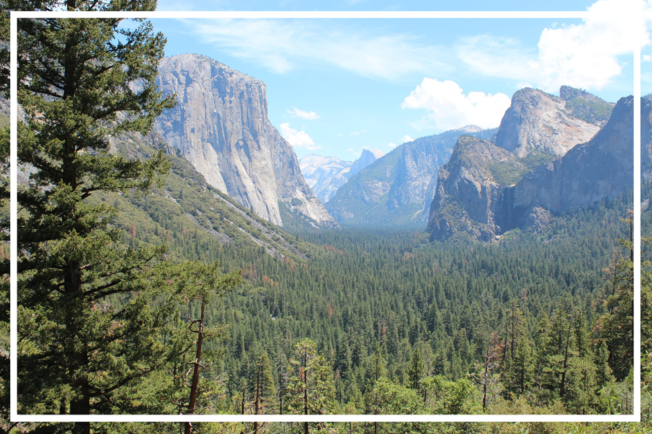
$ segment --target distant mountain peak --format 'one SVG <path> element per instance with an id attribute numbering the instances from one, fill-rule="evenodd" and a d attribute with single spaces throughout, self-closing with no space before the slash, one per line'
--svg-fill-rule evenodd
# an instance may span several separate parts
<path id="1" fill-rule="evenodd" d="M 447 161 L 459 136 L 465 134 L 477 135 L 486 138 L 492 137 L 496 130 L 484 130 L 476 131 L 476 126 L 468 126 L 459 129 L 447 131 L 440 134 L 417 138 L 402 144 L 375 161 L 344 184 L 327 204 L 327 208 L 333 217 L 341 223 L 348 225 L 405 226 L 422 225 L 428 217 L 429 205 L 433 197 L 438 168 Z"/>
<path id="2" fill-rule="evenodd" d="M 476 133 L 484 130 L 482 128 L 475 125 L 466 125 L 466 126 L 453 130 L 454 131 L 460 131 L 466 133 Z"/>
<path id="3" fill-rule="evenodd" d="M 367 167 L 380 158 L 385 155 L 383 152 L 377 149 L 371 149 L 363 148 L 360 157 L 356 160 L 355 160 L 351 166 L 350 174 L 354 175 L 358 173 L 363 169 Z"/>
<path id="4" fill-rule="evenodd" d="M 362 152 L 370 152 L 374 155 L 376 159 L 380 158 L 386 154 L 382 151 L 374 148 L 363 148 Z"/>

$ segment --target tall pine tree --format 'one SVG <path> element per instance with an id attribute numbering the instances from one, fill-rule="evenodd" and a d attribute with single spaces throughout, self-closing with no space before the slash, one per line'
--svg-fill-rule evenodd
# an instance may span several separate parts
<path id="1" fill-rule="evenodd" d="M 170 280 L 161 278 L 169 269 L 164 256 L 165 246 L 135 249 L 121 244 L 121 231 L 110 223 L 118 210 L 96 199 L 97 193 L 118 193 L 147 192 L 168 170 L 169 164 L 161 152 L 146 161 L 130 160 L 111 151 L 110 137 L 126 133 L 148 134 L 157 115 L 174 104 L 158 92 L 155 80 L 165 41 L 163 35 L 154 33 L 151 23 L 141 20 L 124 27 L 121 19 L 49 19 L 19 20 L 18 36 L 19 82 L 18 97 L 25 113 L 25 122 L 19 125 L 18 163 L 34 168 L 27 185 L 19 188 L 19 206 L 23 209 L 19 221 L 19 376 L 19 412 L 72 414 L 150 412 L 160 410 L 159 403 L 139 399 L 141 382 L 169 361 L 176 346 L 163 343 L 163 336 L 170 335 L 171 317 L 186 286 L 176 275 Z M 154 10 L 157 2 L 148 0 L 82 1 L 38 2 L 39 10 Z M 76 423 L 74 432 L 90 433 L 90 425 Z"/>

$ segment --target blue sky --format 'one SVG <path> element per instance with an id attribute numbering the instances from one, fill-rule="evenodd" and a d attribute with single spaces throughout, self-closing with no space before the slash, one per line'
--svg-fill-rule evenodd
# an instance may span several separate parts
<path id="1" fill-rule="evenodd" d="M 598 13 L 586 20 L 514 19 L 376 19 L 180 20 L 164 19 L 152 20 L 156 28 L 167 36 L 166 56 L 192 52 L 203 54 L 266 83 L 270 120 L 293 146 L 299 157 L 312 153 L 336 156 L 345 160 L 354 160 L 363 148 L 376 148 L 386 152 L 405 141 L 473 123 L 483 127 L 496 127 L 514 92 L 527 85 L 557 94 L 561 83 L 584 88 L 611 102 L 633 93 L 631 42 L 635 37 L 647 45 L 648 37 L 644 30 Z M 487 10 L 487 1 L 445 2 L 409 2 L 352 0 L 323 2 L 277 1 L 254 2 L 217 0 L 196 2 L 159 1 L 159 10 L 195 9 L 210 10 Z M 598 10 L 638 5 L 640 0 L 528 2 L 492 1 L 490 10 Z M 647 81 L 646 69 L 652 62 L 644 62 L 643 93 L 652 90 L 652 81 Z"/>

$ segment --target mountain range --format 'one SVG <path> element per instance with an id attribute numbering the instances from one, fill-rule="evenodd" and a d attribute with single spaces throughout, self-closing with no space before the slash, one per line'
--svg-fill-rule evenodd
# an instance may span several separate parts
<path id="1" fill-rule="evenodd" d="M 336 157 L 329 157 L 312 154 L 302 157 L 299 162 L 302 173 L 313 194 L 324 203 L 328 202 L 335 194 L 338 189 L 347 182 L 350 177 L 358 173 L 365 168 L 384 155 L 382 151 L 375 149 L 363 149 L 359 158 L 354 161 L 344 161 Z"/>
<path id="2" fill-rule="evenodd" d="M 344 161 L 335 157 L 311 155 L 298 159 L 291 146 L 269 122 L 265 84 L 205 56 L 185 54 L 163 59 L 159 69 L 158 85 L 165 95 L 175 95 L 177 106 L 166 111 L 156 120 L 154 132 L 203 176 L 207 184 L 261 218 L 278 226 L 324 228 L 346 225 L 426 227 L 432 239 L 447 239 L 462 231 L 477 240 L 489 241 L 514 228 L 535 228 L 544 225 L 552 214 L 565 212 L 573 207 L 589 206 L 631 187 L 631 119 L 631 99 L 622 99 L 615 105 L 579 89 L 562 86 L 558 97 L 530 87 L 516 91 L 498 129 L 483 130 L 472 125 L 407 142 L 386 154 L 374 149 L 365 149 L 356 161 Z M 645 137 L 649 136 L 649 103 L 646 99 L 643 127 Z M 652 162 L 652 154 L 648 150 L 642 155 L 644 164 Z"/>
<path id="3" fill-rule="evenodd" d="M 326 203 L 326 208 L 339 223 L 345 225 L 372 225 L 376 226 L 423 225 L 427 219 L 430 200 L 434 190 L 438 167 L 448 161 L 458 137 L 464 134 L 471 134 L 481 137 L 492 137 L 497 130 L 483 130 L 479 127 L 470 125 L 459 129 L 448 131 L 438 135 L 423 137 L 403 144 L 351 177 L 346 184 L 339 188 L 331 200 Z"/>
<path id="4" fill-rule="evenodd" d="M 616 196 L 633 187 L 633 97 L 621 98 L 610 113 L 607 122 L 590 115 L 590 110 L 572 111 L 579 105 L 577 101 L 567 109 L 568 101 L 533 89 L 523 89 L 514 95 L 512 106 L 505 114 L 494 143 L 466 136 L 460 137 L 449 162 L 440 169 L 434 198 L 431 205 L 428 227 L 432 239 L 447 239 L 460 232 L 468 234 L 475 240 L 490 241 L 513 229 L 537 229 L 545 226 L 552 216 L 582 207 L 592 207 L 602 200 Z M 574 98 L 586 98 L 588 108 L 597 103 L 604 108 L 607 103 L 585 93 L 575 93 Z M 647 122 L 649 132 L 650 100 L 644 98 L 642 106 L 643 117 Z M 644 143 L 650 143 L 649 133 L 644 139 Z M 593 129 L 597 133 L 589 137 Z M 547 136 L 543 133 L 555 131 Z"/>

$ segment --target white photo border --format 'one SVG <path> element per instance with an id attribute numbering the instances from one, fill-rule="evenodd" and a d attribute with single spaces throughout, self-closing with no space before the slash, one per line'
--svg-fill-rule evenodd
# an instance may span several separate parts
<path id="1" fill-rule="evenodd" d="M 29 415 L 17 413 L 17 259 L 18 247 L 17 224 L 17 79 L 17 20 L 40 18 L 139 18 L 154 19 L 163 18 L 182 19 L 186 18 L 219 19 L 247 18 L 252 19 L 467 19 L 587 19 L 588 11 L 357 11 L 353 12 L 333 11 L 269 11 L 164 11 L 142 12 L 34 12 L 12 11 L 10 22 L 10 58 L 11 62 L 10 113 L 11 126 L 10 171 L 10 252 L 11 256 L 10 273 L 10 339 L 11 347 L 10 370 L 10 417 L 13 422 L 235 422 L 453 422 L 640 422 L 641 407 L 640 365 L 640 285 L 641 227 L 640 223 L 641 203 L 641 52 L 640 41 L 632 41 L 633 63 L 634 127 L 634 186 L 633 190 L 634 230 L 634 382 L 633 388 L 634 413 L 630 415 Z M 634 21 L 641 18 L 641 11 L 620 11 Z"/>

